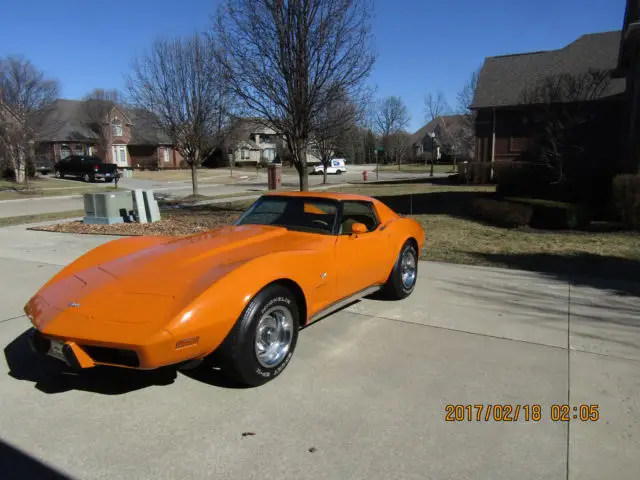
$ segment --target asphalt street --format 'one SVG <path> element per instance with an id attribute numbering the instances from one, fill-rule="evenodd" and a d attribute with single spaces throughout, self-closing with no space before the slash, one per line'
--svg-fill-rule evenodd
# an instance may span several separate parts
<path id="1" fill-rule="evenodd" d="M 33 473 L 54 470 L 68 478 L 89 479 L 135 478 L 140 479 L 210 478 L 275 479 L 575 479 L 637 479 L 640 466 L 640 285 L 553 277 L 526 272 L 421 262 L 417 289 L 407 300 L 394 302 L 366 299 L 302 330 L 294 359 L 280 378 L 258 389 L 233 389 L 214 371 L 200 375 L 178 373 L 175 377 L 106 370 L 71 376 L 44 364 L 29 351 L 24 335 L 29 325 L 21 310 L 25 302 L 50 276 L 83 252 L 115 237 L 71 235 L 29 231 L 23 226 L 0 228 L 0 287 L 4 300 L 0 305 L 0 342 L 4 355 L 0 360 L 0 478 L 30 478 Z M 446 421 L 447 405 L 498 405 L 521 406 L 518 421 L 481 420 Z M 552 418 L 552 405 L 581 405 L 598 406 L 598 420 L 561 422 Z M 525 420 L 524 406 L 529 406 L 529 421 Z"/>
<path id="2" fill-rule="evenodd" d="M 64 195 L 58 186 L 56 196 L 25 199 L 0 201 L 0 217 L 7 217 L 79 210 L 84 208 L 82 195 Z M 213 196 L 235 195 L 245 192 L 249 195 L 255 195 L 268 190 L 267 175 L 262 172 L 258 175 L 237 172 L 238 181 L 232 184 L 214 183 L 216 177 L 228 179 L 228 172 L 212 175 L 200 174 L 208 182 L 199 184 L 199 194 Z M 163 195 L 176 196 L 185 196 L 192 193 L 191 181 L 181 181 L 165 182 L 132 178 L 123 178 L 119 183 L 119 187 L 130 189 L 148 189 Z M 349 172 L 343 175 L 328 175 L 328 184 L 333 185 L 356 181 L 362 181 L 362 169 L 368 166 L 350 166 Z M 395 172 L 380 172 L 378 180 L 391 180 L 426 177 L 426 174 L 411 174 Z M 299 185 L 297 174 L 283 174 L 282 179 L 282 187 L 296 189 Z M 309 187 L 320 187 L 324 178 L 320 175 L 309 175 Z M 69 188 L 87 186 L 82 181 L 68 180 Z M 374 172 L 369 176 L 369 180 L 375 180 L 376 176 Z M 97 188 L 104 185 L 96 184 Z"/>

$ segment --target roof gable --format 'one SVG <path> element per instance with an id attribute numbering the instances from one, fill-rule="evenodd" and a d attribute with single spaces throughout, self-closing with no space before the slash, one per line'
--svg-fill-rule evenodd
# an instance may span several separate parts
<path id="1" fill-rule="evenodd" d="M 488 57 L 485 60 L 478 77 L 478 82 L 471 108 L 510 106 L 521 104 L 521 95 L 527 88 L 531 88 L 548 77 L 563 74 L 578 75 L 586 73 L 591 69 L 612 70 L 616 67 L 621 36 L 621 30 L 583 35 L 576 40 L 561 49 Z M 625 81 L 621 79 L 613 79 L 601 96 L 605 97 L 619 94 L 625 91 Z"/>
<path id="2" fill-rule="evenodd" d="M 151 113 L 138 109 L 129 109 L 111 102 L 99 100 L 91 100 L 85 101 L 77 100 L 59 99 L 44 109 L 38 125 L 36 137 L 38 141 L 47 142 L 82 141 L 96 141 L 99 137 L 91 127 L 95 118 L 101 116 L 104 110 L 105 122 L 110 117 L 116 117 L 122 120 L 131 127 L 131 145 L 172 145 L 171 140 L 164 132 Z M 89 106 L 86 102 L 92 102 Z"/>

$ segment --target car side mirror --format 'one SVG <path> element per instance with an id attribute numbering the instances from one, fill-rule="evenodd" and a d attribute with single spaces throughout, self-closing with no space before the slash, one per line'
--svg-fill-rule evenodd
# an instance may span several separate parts
<path id="1" fill-rule="evenodd" d="M 365 224 L 361 223 L 354 223 L 351 228 L 352 234 L 362 234 L 367 232 L 368 230 Z"/>

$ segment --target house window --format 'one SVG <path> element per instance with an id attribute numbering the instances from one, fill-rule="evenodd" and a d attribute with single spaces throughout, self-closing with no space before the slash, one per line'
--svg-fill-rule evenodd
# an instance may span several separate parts
<path id="1" fill-rule="evenodd" d="M 71 155 L 71 151 L 69 146 L 65 144 L 62 144 L 60 148 L 60 158 L 63 159 L 64 159 L 70 156 Z"/>
<path id="2" fill-rule="evenodd" d="M 249 160 L 250 156 L 250 150 L 247 148 L 242 148 L 241 151 L 241 160 Z"/>
<path id="3" fill-rule="evenodd" d="M 76 144 L 74 149 L 76 154 L 81 155 L 85 154 L 84 153 L 84 146 L 81 144 Z"/>
<path id="4" fill-rule="evenodd" d="M 169 162 L 170 160 L 169 148 L 168 147 L 164 147 L 163 150 L 163 156 L 164 162 Z"/>
<path id="5" fill-rule="evenodd" d="M 268 149 L 264 149 L 263 152 L 262 156 L 268 160 L 270 162 L 272 162 L 275 158 L 275 149 L 269 148 Z"/>
<path id="6" fill-rule="evenodd" d="M 112 123 L 112 130 L 113 136 L 121 136 L 123 135 L 122 130 L 122 125 L 120 121 L 115 119 Z"/>

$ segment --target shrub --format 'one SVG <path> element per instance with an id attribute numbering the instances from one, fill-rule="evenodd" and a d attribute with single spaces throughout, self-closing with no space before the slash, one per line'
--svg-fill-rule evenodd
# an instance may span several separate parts
<path id="1" fill-rule="evenodd" d="M 553 202 L 544 202 L 530 204 L 533 208 L 533 214 L 529 224 L 532 228 L 545 229 L 557 229 L 561 230 L 568 229 L 584 228 L 588 226 L 591 220 L 589 208 L 584 206 L 565 203 Z"/>
<path id="2" fill-rule="evenodd" d="M 628 226 L 635 229 L 640 229 L 640 174 L 624 174 L 614 177 L 613 182 L 613 202 L 615 210 L 619 218 Z"/>
<path id="3" fill-rule="evenodd" d="M 520 203 L 515 203 L 502 200 L 483 198 L 478 198 L 473 200 L 471 207 L 472 209 L 472 214 L 485 221 L 496 225 L 508 227 L 520 227 L 529 225 L 533 214 L 534 208 L 533 206 Z"/>

